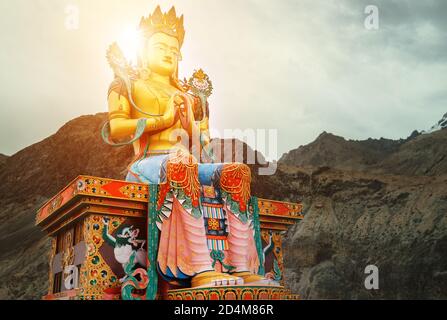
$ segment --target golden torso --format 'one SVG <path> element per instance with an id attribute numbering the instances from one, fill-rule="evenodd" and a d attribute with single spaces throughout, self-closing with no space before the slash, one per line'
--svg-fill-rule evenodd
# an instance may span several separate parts
<path id="1" fill-rule="evenodd" d="M 157 32 L 150 36 L 144 46 L 140 68 L 142 76 L 147 72 L 148 76 L 143 76 L 133 81 L 131 94 L 133 101 L 138 108 L 134 107 L 128 97 L 123 96 L 125 83 L 119 81 L 114 81 L 109 92 L 109 106 L 110 134 L 113 139 L 124 139 L 135 134 L 139 123 L 136 119 L 147 118 L 145 132 L 133 145 L 137 156 L 142 155 L 146 150 L 150 153 L 167 153 L 179 147 L 189 150 L 189 135 L 199 137 L 202 131 L 208 131 L 208 122 L 206 117 L 198 117 L 199 124 L 195 120 L 194 114 L 197 109 L 194 104 L 195 98 L 183 92 L 170 81 L 178 69 L 178 65 L 180 54 L 180 44 L 177 38 L 162 32 Z M 189 100 L 185 103 L 185 98 Z"/>
<path id="2" fill-rule="evenodd" d="M 143 111 L 152 114 L 164 114 L 168 106 L 168 102 L 173 95 L 180 92 L 180 90 L 171 85 L 149 79 L 147 80 L 139 79 L 134 82 L 133 91 L 133 98 L 137 106 Z M 145 138 L 149 143 L 148 152 L 170 151 L 177 143 L 175 134 L 176 130 L 183 130 L 180 120 L 178 118 L 171 127 L 158 131 L 150 133 L 145 133 Z M 148 117 L 144 114 L 143 114 L 132 108 L 131 114 L 131 118 L 136 119 Z M 135 152 L 137 155 L 140 151 L 141 143 L 137 141 L 134 145 Z"/>

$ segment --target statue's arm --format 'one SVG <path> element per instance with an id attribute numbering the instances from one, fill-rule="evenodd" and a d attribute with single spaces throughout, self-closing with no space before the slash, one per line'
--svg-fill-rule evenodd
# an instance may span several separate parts
<path id="1" fill-rule="evenodd" d="M 128 102 L 126 98 L 122 96 L 115 92 L 111 92 L 108 98 L 109 111 L 110 131 L 112 138 L 122 138 L 127 137 L 135 133 L 136 128 L 138 123 L 138 119 L 130 119 L 130 110 Z"/>
<path id="2" fill-rule="evenodd" d="M 201 133 L 201 141 L 202 139 L 201 145 L 202 149 L 205 153 L 211 159 L 213 159 L 213 149 L 211 143 L 211 139 L 209 129 L 209 121 L 207 117 L 201 123 L 200 127 Z"/>
<path id="3" fill-rule="evenodd" d="M 210 139 L 209 124 L 209 118 L 207 117 L 205 117 L 199 124 L 200 131 L 203 137 L 204 141 L 207 141 L 209 144 Z"/>
<path id="4" fill-rule="evenodd" d="M 115 80 L 109 91 L 108 101 L 109 111 L 110 131 L 112 138 L 116 138 L 118 139 L 127 137 L 132 135 L 135 133 L 139 119 L 132 119 L 131 114 L 131 106 L 127 97 L 127 95 L 122 89 L 122 85 L 117 84 L 117 80 Z M 159 117 L 147 117 L 145 132 L 152 132 L 164 129 L 172 125 L 175 117 L 174 108 L 169 108 L 163 116 Z"/>
<path id="5" fill-rule="evenodd" d="M 211 140 L 209 128 L 209 107 L 207 102 L 205 110 L 205 114 L 202 117 L 201 121 L 197 121 L 197 125 L 200 132 L 201 140 L 201 148 L 206 150 L 208 151 L 206 151 L 209 156 L 212 154 L 211 145 Z M 201 108 L 201 103 L 200 106 Z"/>
<path id="6" fill-rule="evenodd" d="M 204 114 L 203 114 L 200 122 L 199 123 L 199 129 L 201 133 L 205 140 L 209 143 L 210 139 L 209 126 L 209 107 L 208 102 L 206 102 L 206 106 L 203 108 L 204 112 Z M 200 99 L 198 99 L 198 101 L 200 109 L 202 109 L 202 104 Z"/>

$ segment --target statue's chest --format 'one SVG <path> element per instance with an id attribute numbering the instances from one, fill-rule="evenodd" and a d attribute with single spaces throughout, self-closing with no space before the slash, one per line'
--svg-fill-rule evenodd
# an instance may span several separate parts
<path id="1" fill-rule="evenodd" d="M 142 81 L 137 81 L 134 85 L 133 92 L 133 96 L 134 100 L 138 107 L 144 111 L 149 112 L 158 112 L 162 113 L 165 112 L 168 103 L 170 99 L 174 94 L 180 92 L 175 88 L 171 87 L 163 87 L 159 85 L 149 83 Z"/>

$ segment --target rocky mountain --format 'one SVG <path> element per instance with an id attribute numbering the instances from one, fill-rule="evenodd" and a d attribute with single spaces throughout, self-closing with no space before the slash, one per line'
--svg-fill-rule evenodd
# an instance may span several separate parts
<path id="1" fill-rule="evenodd" d="M 6 162 L 8 158 L 9 157 L 5 155 L 0 153 L 0 167 L 2 167 Z"/>
<path id="2" fill-rule="evenodd" d="M 338 169 L 346 170 L 367 171 L 380 174 L 421 175 L 435 176 L 447 172 L 447 130 L 440 129 L 428 134 L 421 134 L 415 130 L 407 139 L 396 140 L 384 139 L 371 139 L 360 141 L 349 140 L 324 132 L 313 142 L 305 146 L 301 146 L 283 155 L 279 161 L 282 164 L 298 166 L 325 166 Z M 445 124 L 447 117 L 443 120 L 439 120 L 439 124 Z"/>
<path id="3" fill-rule="evenodd" d="M 427 133 L 432 133 L 432 132 L 440 130 L 445 129 L 447 128 L 447 112 L 436 124 L 429 129 Z"/>
<path id="4" fill-rule="evenodd" d="M 106 176 L 113 178 L 122 178 L 122 174 L 133 153 L 129 147 L 113 148 L 109 147 L 102 142 L 99 134 L 101 126 L 105 119 L 105 115 L 80 117 L 66 124 L 54 135 L 19 152 L 8 158 L 0 171 L 0 237 L 0 299 L 39 299 L 46 291 L 48 264 L 49 241 L 41 231 L 34 226 L 36 210 L 53 195 L 79 174 Z"/>
<path id="5" fill-rule="evenodd" d="M 42 141 L 24 149 L 10 157 L 0 157 L 0 227 L 0 299 L 38 299 L 46 293 L 49 242 L 43 233 L 34 225 L 35 215 L 39 207 L 77 176 L 81 174 L 120 179 L 124 179 L 127 166 L 133 157 L 133 148 L 129 146 L 115 148 L 107 145 L 101 140 L 100 131 L 106 118 L 106 113 L 87 116 L 82 116 L 67 123 L 57 133 Z M 250 154 L 263 163 L 263 157 L 244 144 L 241 149 L 236 146 L 234 140 L 221 141 L 221 149 L 216 151 L 216 157 L 229 155 L 230 161 L 236 159 L 236 150 L 242 150 L 244 159 Z"/>
<path id="6" fill-rule="evenodd" d="M 366 172 L 331 169 L 327 167 L 315 168 L 305 168 L 280 164 L 276 175 L 265 178 L 263 183 L 256 186 L 256 194 L 293 201 L 303 201 L 306 218 L 289 231 L 285 241 L 286 277 L 292 290 L 301 294 L 304 299 L 447 299 L 447 257 L 445 253 L 447 246 L 447 174 L 432 177 L 424 176 L 382 175 Z M 379 267 L 379 290 L 367 290 L 364 286 L 365 277 L 364 270 L 369 264 Z"/>
<path id="7" fill-rule="evenodd" d="M 447 129 L 435 131 L 429 134 L 421 134 L 407 141 L 401 145 L 397 151 L 389 155 L 370 168 L 372 172 L 395 174 L 401 175 L 434 176 L 441 175 L 447 173 Z"/>
<path id="8" fill-rule="evenodd" d="M 301 146 L 297 149 L 292 150 L 285 154 L 280 158 L 279 163 L 298 166 L 327 166 L 349 170 L 361 170 L 366 169 L 378 163 L 388 156 L 396 152 L 403 143 L 404 145 L 405 140 L 400 140 L 396 141 L 383 138 L 379 140 L 371 139 L 360 141 L 347 140 L 342 137 L 331 134 L 324 131 L 315 141 L 305 146 Z"/>
<path id="9" fill-rule="evenodd" d="M 256 176 L 258 164 L 253 166 L 253 194 L 268 198 L 303 202 L 306 216 L 303 221 L 290 230 L 286 239 L 286 268 L 289 286 L 305 298 L 333 298 L 337 299 L 376 298 L 447 298 L 447 214 L 447 168 L 445 164 L 447 130 L 440 130 L 422 135 L 416 133 L 407 139 L 398 141 L 384 140 L 349 141 L 324 132 L 314 143 L 290 152 L 281 159 L 276 174 L 271 176 Z M 132 157 L 131 147 L 112 148 L 102 142 L 99 133 L 105 114 L 77 118 L 66 124 L 56 134 L 9 157 L 0 157 L 0 263 L 0 299 L 38 299 L 46 293 L 49 242 L 45 236 L 34 224 L 36 210 L 54 194 L 79 174 L 86 174 L 123 179 L 126 166 Z M 375 292 L 364 289 L 364 267 L 369 264 L 378 265 L 380 272 L 380 289 Z M 221 149 L 235 157 L 236 149 L 227 145 Z M 262 155 L 256 155 L 262 163 Z"/>

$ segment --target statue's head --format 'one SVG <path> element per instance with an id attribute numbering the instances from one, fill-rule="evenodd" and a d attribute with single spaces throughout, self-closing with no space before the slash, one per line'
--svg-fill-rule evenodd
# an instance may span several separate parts
<path id="1" fill-rule="evenodd" d="M 177 18 L 175 10 L 173 6 L 168 13 L 162 13 L 159 5 L 155 10 L 153 14 L 146 18 L 142 18 L 139 28 L 142 38 L 142 42 L 139 57 L 139 63 L 140 67 L 165 76 L 176 76 L 178 68 L 178 63 L 181 58 L 180 50 L 183 43 L 185 32 L 183 26 L 183 16 Z"/>

